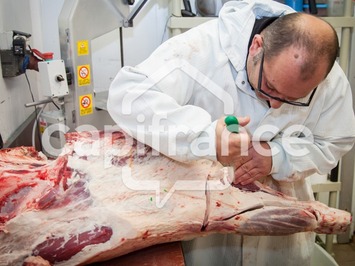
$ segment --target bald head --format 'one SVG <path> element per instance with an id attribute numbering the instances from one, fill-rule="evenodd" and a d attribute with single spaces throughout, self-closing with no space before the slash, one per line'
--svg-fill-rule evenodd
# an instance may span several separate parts
<path id="1" fill-rule="evenodd" d="M 324 72 L 326 76 L 330 71 L 337 57 L 339 45 L 337 35 L 333 27 L 323 20 L 318 17 L 304 13 L 292 13 L 279 18 L 264 30 L 261 34 L 263 36 L 265 57 L 269 57 L 270 58 L 278 55 L 287 50 L 291 49 L 296 52 L 292 55 L 297 59 L 298 55 L 304 59 L 301 66 L 301 72 L 304 79 L 313 74 L 318 65 L 323 65 L 325 68 Z"/>

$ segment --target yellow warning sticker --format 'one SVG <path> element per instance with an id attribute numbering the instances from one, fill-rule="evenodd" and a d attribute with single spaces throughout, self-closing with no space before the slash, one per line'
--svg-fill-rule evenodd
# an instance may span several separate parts
<path id="1" fill-rule="evenodd" d="M 88 95 L 83 95 L 79 97 L 80 112 L 80 116 L 82 116 L 89 115 L 93 113 L 93 99 L 92 94 L 86 94 Z"/>
<path id="2" fill-rule="evenodd" d="M 39 130 L 42 135 L 47 127 L 47 122 L 44 118 L 40 117 L 39 120 Z"/>
<path id="3" fill-rule="evenodd" d="M 79 86 L 86 86 L 91 84 L 91 80 L 90 65 L 82 65 L 77 67 L 78 85 Z"/>
<path id="4" fill-rule="evenodd" d="M 77 42 L 77 52 L 78 56 L 87 55 L 89 54 L 89 44 L 88 40 L 81 40 Z"/>

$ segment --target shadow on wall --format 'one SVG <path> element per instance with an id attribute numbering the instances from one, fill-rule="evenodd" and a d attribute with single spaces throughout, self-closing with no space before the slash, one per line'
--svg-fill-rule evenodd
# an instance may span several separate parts
<path id="1" fill-rule="evenodd" d="M 22 146 L 33 146 L 32 143 L 32 135 L 34 120 L 35 114 L 33 113 L 8 140 L 6 140 L 0 148 L 10 148 Z M 42 150 L 40 145 L 39 138 L 39 133 L 37 134 L 38 130 L 36 130 L 35 143 L 36 141 L 36 150 L 40 151 Z M 3 142 L 2 138 L 0 142 Z"/>

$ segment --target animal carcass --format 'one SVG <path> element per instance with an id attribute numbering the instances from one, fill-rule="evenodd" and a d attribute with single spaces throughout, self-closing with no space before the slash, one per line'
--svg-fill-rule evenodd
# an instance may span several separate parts
<path id="1" fill-rule="evenodd" d="M 302 202 L 257 183 L 244 187 L 237 187 L 230 184 L 227 169 L 216 163 L 205 159 L 188 163 L 179 163 L 159 154 L 122 133 L 118 132 L 76 132 L 67 134 L 67 144 L 62 154 L 55 160 L 50 160 L 30 147 L 22 147 L 0 150 L 0 265 L 21 265 L 25 262 L 42 261 L 60 265 L 77 265 L 110 259 L 154 244 L 187 239 L 214 233 L 230 233 L 250 235 L 283 235 L 306 231 L 314 231 L 320 233 L 338 233 L 346 230 L 352 218 L 349 213 L 328 207 L 316 201 Z"/>

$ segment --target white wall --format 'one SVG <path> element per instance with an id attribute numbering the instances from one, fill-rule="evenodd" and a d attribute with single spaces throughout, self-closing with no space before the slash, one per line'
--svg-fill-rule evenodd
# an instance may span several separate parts
<path id="1" fill-rule="evenodd" d="M 27 108 L 23 106 L 27 103 L 32 102 L 31 96 L 25 75 L 12 78 L 2 78 L 2 71 L 0 67 L 0 132 L 5 143 L 10 138 L 19 126 L 34 112 L 34 108 Z M 30 8 L 30 0 L 0 0 L 0 31 L 2 32 L 14 30 L 17 30 L 29 33 L 33 33 L 33 32 Z M 35 73 L 28 72 L 28 76 L 35 98 L 37 94 Z M 31 38 L 30 45 L 32 42 L 33 38 Z"/>
<path id="2" fill-rule="evenodd" d="M 165 31 L 166 24 L 169 16 L 168 11 L 168 1 L 160 0 L 149 0 L 133 21 L 133 28 L 123 28 L 123 35 L 124 65 L 135 65 L 139 63 L 149 56 L 158 46 L 167 35 Z M 119 34 L 118 29 L 102 37 L 93 45 L 93 72 L 96 91 L 107 90 L 110 84 L 118 71 L 121 67 L 121 62 L 119 40 Z"/>

